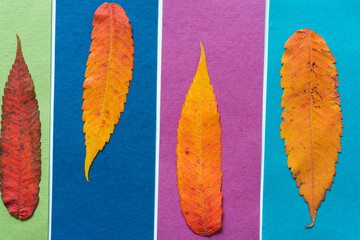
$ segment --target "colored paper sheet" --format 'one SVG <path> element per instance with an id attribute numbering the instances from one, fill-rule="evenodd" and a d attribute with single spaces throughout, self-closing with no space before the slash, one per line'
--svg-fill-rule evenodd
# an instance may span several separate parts
<path id="1" fill-rule="evenodd" d="M 180 211 L 179 197 L 176 174 L 177 169 L 176 162 L 177 131 L 181 110 L 184 103 L 186 94 L 196 72 L 200 56 L 200 41 L 203 45 L 206 53 L 207 68 L 218 104 L 222 131 L 221 139 L 222 143 L 222 166 L 223 176 L 222 180 L 223 206 L 223 225 L 220 231 L 212 236 L 211 239 L 258 239 L 259 233 L 261 146 L 262 88 L 263 74 L 263 57 L 265 2 L 259 0 L 251 1 L 184 1 L 164 0 L 163 21 L 162 63 L 160 137 L 158 224 L 157 233 L 158 239 L 204 239 L 195 235 L 187 225 Z"/>
<path id="2" fill-rule="evenodd" d="M 105 1 L 94 0 L 88 1 L 57 0 L 56 19 L 56 34 L 55 97 L 53 196 L 52 227 L 52 239 L 72 239 L 76 240 L 87 239 L 153 239 L 154 197 L 156 96 L 157 38 L 157 1 L 116 1 L 126 12 L 132 27 L 135 53 L 134 58 L 133 80 L 130 85 L 124 112 L 121 116 L 109 143 L 105 147 L 97 156 L 91 167 L 89 175 L 90 182 L 86 181 L 84 173 L 85 145 L 82 116 L 82 100 L 84 76 L 91 43 L 92 23 L 95 10 Z"/>
<path id="3" fill-rule="evenodd" d="M 359 154 L 359 131 L 360 101 L 358 94 L 360 89 L 359 74 L 360 57 L 359 57 L 360 47 L 358 43 L 360 36 L 360 31 L 358 27 L 360 23 L 360 4 L 357 0 L 343 1 L 330 0 L 325 2 L 309 0 L 299 2 L 294 0 L 289 1 L 271 0 L 270 8 L 268 54 L 267 95 L 266 109 L 265 158 L 263 205 L 263 222 L 262 226 L 263 240 L 280 239 L 359 239 L 360 216 L 359 200 L 360 195 L 358 188 L 360 181 L 358 174 L 360 163 L 357 159 Z M 310 229 L 304 229 L 311 221 L 308 205 L 300 195 L 295 181 L 292 177 L 287 165 L 284 142 L 280 137 L 281 115 L 283 111 L 280 106 L 283 91 L 280 87 L 280 79 L 281 59 L 284 52 L 284 44 L 295 31 L 308 28 L 314 31 L 324 38 L 337 62 L 335 65 L 338 71 L 339 90 L 343 117 L 343 136 L 341 140 L 342 151 L 339 156 L 336 172 L 332 186 L 331 191 L 327 191 L 325 200 L 318 209 L 315 225 Z"/>
<path id="4" fill-rule="evenodd" d="M 39 203 L 32 217 L 24 221 L 19 220 L 10 215 L 8 211 L 1 201 L 0 206 L 0 238 L 5 239 L 28 240 L 41 240 L 48 239 L 48 215 L 49 193 L 49 165 L 50 113 L 50 76 L 51 26 L 51 1 L 45 0 L 34 1 L 18 0 L 16 1 L 0 1 L 0 96 L 2 96 L 4 87 L 15 59 L 17 44 L 16 34 L 18 34 L 21 40 L 23 55 L 27 64 L 33 81 L 35 86 L 35 92 L 40 112 L 41 130 L 41 176 L 39 198 Z"/>

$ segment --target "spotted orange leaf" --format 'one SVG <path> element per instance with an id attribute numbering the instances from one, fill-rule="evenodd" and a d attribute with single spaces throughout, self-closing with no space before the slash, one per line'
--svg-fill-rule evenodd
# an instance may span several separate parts
<path id="1" fill-rule="evenodd" d="M 119 120 L 121 112 L 123 112 L 130 81 L 132 80 L 133 58 L 134 51 L 131 26 L 124 10 L 118 5 L 114 3 L 104 3 L 95 11 L 93 22 L 92 41 L 85 74 L 85 81 L 83 85 L 84 90 L 83 95 L 83 115 L 86 151 L 85 166 L 85 174 L 87 181 L 90 167 L 98 152 L 102 150 L 106 143 L 110 141 L 110 136 Z"/>
<path id="2" fill-rule="evenodd" d="M 35 96 L 34 85 L 30 74 L 22 53 L 19 39 L 17 36 L 17 51 L 15 61 L 9 75 L 4 91 L 2 108 L 1 131 L 1 139 L 0 143 L 1 147 L 0 165 L 1 179 L 1 193 L 3 202 L 10 214 L 19 219 L 26 219 L 33 215 L 39 200 L 39 185 L 41 174 L 41 147 L 40 136 L 41 136 L 38 103 Z"/>
<path id="3" fill-rule="evenodd" d="M 179 121 L 177 153 L 177 175 L 180 198 L 181 211 L 188 225 L 194 233 L 204 236 L 210 236 L 220 229 L 222 224 L 222 198 L 221 187 L 222 183 L 221 158 L 221 128 L 215 95 L 208 75 L 204 49 L 201 44 L 201 55 L 200 60 L 196 74 L 191 85 L 181 112 L 181 117 Z"/>
<path id="4" fill-rule="evenodd" d="M 335 164 L 338 160 L 338 152 L 341 152 L 340 139 L 342 135 L 342 117 L 339 94 L 336 87 L 338 87 L 337 70 L 334 64 L 335 60 L 329 48 L 323 38 L 310 29 L 302 29 L 291 36 L 285 44 L 285 51 L 282 58 L 281 81 L 281 86 L 284 90 L 281 107 L 285 108 L 282 116 L 283 120 L 281 126 L 281 138 L 285 139 L 286 153 L 288 157 L 288 165 L 297 184 L 300 193 L 308 204 L 310 215 L 313 222 L 307 227 L 312 227 L 315 222 L 316 214 L 321 202 L 325 200 L 326 190 L 330 190 L 335 174 Z"/>

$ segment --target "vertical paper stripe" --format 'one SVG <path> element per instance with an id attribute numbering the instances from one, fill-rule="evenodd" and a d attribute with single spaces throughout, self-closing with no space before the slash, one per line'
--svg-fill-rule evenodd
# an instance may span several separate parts
<path id="1" fill-rule="evenodd" d="M 52 202 L 53 180 L 53 148 L 54 116 L 54 97 L 55 91 L 54 93 L 55 77 L 55 44 L 56 22 L 56 0 L 52 0 L 52 15 L 51 19 L 52 23 L 51 40 L 51 100 L 50 123 L 50 156 L 49 179 L 49 212 L 48 235 L 48 240 L 51 240 L 52 228 Z"/>
<path id="2" fill-rule="evenodd" d="M 158 200 L 159 178 L 159 160 L 160 138 L 160 120 L 161 98 L 161 71 L 162 49 L 162 35 L 163 13 L 163 0 L 158 0 L 158 34 L 157 57 L 157 88 L 156 121 L 156 134 L 155 165 L 155 188 L 154 211 L 154 239 L 157 239 L 157 234 L 158 214 Z"/>
<path id="3" fill-rule="evenodd" d="M 360 90 L 359 71 L 360 60 L 359 56 L 360 48 L 359 42 L 360 34 L 360 4 L 358 0 L 340 1 L 335 0 L 323 1 L 304 0 L 300 2 L 292 1 L 271 0 L 269 22 L 268 61 L 266 107 L 266 138 L 264 168 L 263 205 L 262 240 L 283 239 L 357 239 L 359 235 L 360 221 L 358 217 L 360 213 L 359 203 L 360 193 L 358 189 L 360 182 L 358 175 L 360 164 L 358 158 L 360 145 L 358 140 L 360 136 L 359 126 L 360 107 L 360 100 L 358 96 Z M 284 110 L 280 108 L 283 91 L 280 87 L 280 71 L 282 67 L 281 61 L 284 50 L 284 44 L 295 31 L 309 28 L 324 38 L 336 61 L 335 65 L 338 71 L 339 92 L 341 97 L 341 108 L 343 116 L 343 136 L 341 140 L 342 151 L 338 156 L 338 163 L 336 167 L 336 174 L 331 190 L 326 192 L 326 198 L 318 210 L 315 224 L 312 229 L 304 229 L 311 222 L 308 205 L 300 195 L 295 180 L 291 177 L 285 152 L 284 140 L 281 140 L 280 133 L 281 116 Z"/>
<path id="4" fill-rule="evenodd" d="M 196 72 L 199 55 L 199 44 L 201 41 L 206 51 L 208 71 L 216 96 L 222 129 L 222 159 L 223 181 L 222 187 L 224 214 L 222 230 L 210 238 L 215 239 L 256 239 L 259 235 L 259 228 L 261 157 L 261 130 L 264 34 L 265 2 L 260 0 L 252 1 L 184 1 L 164 0 L 162 46 L 162 63 L 160 129 L 159 181 L 158 210 L 158 226 L 157 233 L 158 239 L 202 239 L 190 230 L 180 212 L 179 196 L 176 184 L 176 162 L 177 128 L 181 110 L 188 89 Z"/>
<path id="5" fill-rule="evenodd" d="M 265 146 L 265 140 L 266 118 L 266 104 L 267 82 L 267 78 L 268 56 L 268 47 L 269 25 L 269 16 L 270 4 L 270 0 L 266 0 L 265 13 L 265 24 L 264 51 L 264 55 L 263 78 L 263 96 L 262 100 L 263 104 L 262 109 L 262 135 L 261 140 L 262 138 L 261 147 L 261 181 L 260 204 L 260 214 L 259 235 L 259 239 L 262 240 L 262 234 L 263 212 L 263 200 L 264 178 L 264 168 Z"/>
<path id="6" fill-rule="evenodd" d="M 145 1 L 140 0 L 115 2 L 125 10 L 131 24 L 134 43 L 134 60 L 133 79 L 130 83 L 125 109 L 120 118 L 109 141 L 93 163 L 91 169 L 91 180 L 89 184 L 84 177 L 84 167 L 85 151 L 82 115 L 82 101 L 84 75 L 91 42 L 92 24 L 95 10 L 105 1 L 95 0 L 84 1 L 62 0 L 56 2 L 56 36 L 55 93 L 53 179 L 52 240 L 73 239 L 79 240 L 84 239 L 153 239 L 154 231 L 155 159 L 156 129 L 156 92 L 158 4 L 157 0 Z"/>
<path id="7" fill-rule="evenodd" d="M 34 1 L 19 0 L 15 1 L 0 1 L 0 90 L 3 89 L 13 63 L 16 55 L 16 33 L 21 38 L 22 50 L 34 83 L 36 96 L 39 105 L 41 126 L 41 176 L 39 198 L 39 202 L 33 216 L 29 219 L 25 221 L 20 221 L 12 217 L 2 203 L 0 205 L 0 226 L 1 238 L 5 239 L 28 240 L 44 240 L 48 238 L 48 214 L 49 192 L 49 165 L 50 105 L 50 70 L 51 62 L 50 58 L 51 50 L 51 1 L 45 0 Z M 3 90 L 1 90 L 0 94 L 3 95 Z"/>

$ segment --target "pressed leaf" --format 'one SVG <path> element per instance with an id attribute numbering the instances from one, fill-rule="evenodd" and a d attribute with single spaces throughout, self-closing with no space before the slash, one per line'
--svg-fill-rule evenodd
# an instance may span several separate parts
<path id="1" fill-rule="evenodd" d="M 179 121 L 177 153 L 177 174 L 178 186 L 180 198 L 181 211 L 188 225 L 194 233 L 204 236 L 210 236 L 220 229 L 222 224 L 222 197 L 221 188 L 222 182 L 221 159 L 221 128 L 215 95 L 208 75 L 204 49 L 201 44 L 201 55 L 200 60 L 196 74 L 191 85 L 181 112 L 181 117 Z"/>
<path id="2" fill-rule="evenodd" d="M 1 192 L 3 203 L 14 217 L 22 219 L 27 219 L 32 215 L 36 208 L 39 200 L 39 185 L 41 174 L 41 161 L 40 136 L 41 136 L 38 104 L 35 97 L 34 86 L 32 79 L 22 53 L 19 39 L 17 36 L 17 51 L 15 61 L 9 75 L 4 91 L 2 109 L 1 132 L 1 154 L 0 161 L 1 183 Z"/>
<path id="3" fill-rule="evenodd" d="M 102 150 L 106 143 L 110 141 L 110 136 L 114 130 L 114 126 L 118 123 L 121 112 L 123 112 L 130 81 L 132 80 L 133 58 L 134 51 L 131 26 L 124 10 L 118 5 L 114 3 L 104 3 L 95 11 L 93 22 L 92 41 L 85 74 L 85 81 L 83 85 L 84 90 L 83 95 L 83 115 L 86 151 L 85 166 L 85 175 L 88 182 L 88 173 L 91 165 L 98 152 Z"/>
<path id="4" fill-rule="evenodd" d="M 339 94 L 336 88 L 338 86 L 337 71 L 334 58 L 324 39 L 313 31 L 308 29 L 302 29 L 291 36 L 285 44 L 285 51 L 282 58 L 281 81 L 281 86 L 284 90 L 281 107 L 285 108 L 282 115 L 283 120 L 281 126 L 281 138 L 285 139 L 286 153 L 288 157 L 288 165 L 299 189 L 300 194 L 308 204 L 310 215 L 313 222 L 307 227 L 312 227 L 315 222 L 316 214 L 321 202 L 325 200 L 326 190 L 330 190 L 335 174 L 335 164 L 338 160 L 338 152 L 341 152 L 340 139 L 342 135 L 342 117 Z"/>

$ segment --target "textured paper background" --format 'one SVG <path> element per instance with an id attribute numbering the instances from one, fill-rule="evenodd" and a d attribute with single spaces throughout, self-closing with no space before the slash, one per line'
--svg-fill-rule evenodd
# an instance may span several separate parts
<path id="1" fill-rule="evenodd" d="M 259 230 L 260 175 L 261 155 L 262 80 L 263 66 L 263 56 L 265 1 L 256 0 L 252 1 L 186 1 L 164 0 L 163 19 L 162 64 L 160 150 L 158 225 L 158 239 L 204 239 L 193 233 L 187 225 L 180 211 L 176 174 L 176 160 L 177 130 L 180 113 L 185 97 L 196 71 L 200 55 L 200 40 L 205 50 L 209 75 L 215 91 L 222 127 L 222 135 L 223 205 L 224 209 L 222 230 L 210 239 L 258 239 Z"/>
<path id="2" fill-rule="evenodd" d="M 54 133 L 54 173 L 53 186 L 52 239 L 70 240 L 93 239 L 153 239 L 154 195 L 156 96 L 157 36 L 157 0 L 146 1 L 138 0 L 115 2 L 124 8 L 132 26 L 135 52 L 134 60 L 133 80 L 130 84 L 125 110 L 120 119 L 109 142 L 94 160 L 89 173 L 89 183 L 85 180 L 84 169 L 85 151 L 82 116 L 82 99 L 84 75 L 91 42 L 92 23 L 94 12 L 104 1 L 95 0 L 85 1 L 62 0 L 57 2 L 56 41 L 55 112 Z"/>
<path id="3" fill-rule="evenodd" d="M 359 171 L 360 167 L 359 154 L 359 143 L 360 133 L 359 129 L 360 115 L 360 79 L 360 47 L 359 43 L 360 35 L 360 2 L 356 0 L 342 1 L 334 0 L 324 1 L 318 0 L 290 1 L 271 0 L 270 10 L 269 35 L 268 81 L 266 127 L 266 139 L 263 220 L 263 240 L 282 239 L 359 239 L 360 233 L 360 214 L 359 201 L 360 195 L 359 188 L 360 184 Z M 292 178 L 291 173 L 287 166 L 287 159 L 285 152 L 284 142 L 280 137 L 280 129 L 282 109 L 280 107 L 283 90 L 280 87 L 280 79 L 281 60 L 284 50 L 284 45 L 287 40 L 295 31 L 307 27 L 316 32 L 325 39 L 337 62 L 335 65 L 338 69 L 339 89 L 343 119 L 343 136 L 341 140 L 342 152 L 339 156 L 339 162 L 336 167 L 336 174 L 331 191 L 327 191 L 325 201 L 321 205 L 318 211 L 315 226 L 311 229 L 305 229 L 305 226 L 311 223 L 308 206 L 300 195 L 296 183 Z"/>
<path id="4" fill-rule="evenodd" d="M 16 56 L 16 33 L 20 38 L 24 57 L 27 64 L 35 86 L 36 97 L 38 101 L 40 111 L 41 131 L 41 177 L 39 199 L 39 203 L 32 217 L 25 221 L 18 220 L 10 215 L 0 199 L 0 239 L 33 240 L 40 240 L 47 239 L 48 233 L 48 226 L 49 160 L 49 138 L 50 116 L 50 76 L 51 26 L 51 1 L 45 0 L 32 1 L 20 0 L 13 1 L 1 0 L 0 7 L 0 96 L 2 96 L 4 87 Z"/>

